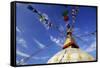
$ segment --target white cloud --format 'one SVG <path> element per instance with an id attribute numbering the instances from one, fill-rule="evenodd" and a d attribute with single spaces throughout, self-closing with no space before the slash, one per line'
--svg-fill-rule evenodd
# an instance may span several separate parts
<path id="1" fill-rule="evenodd" d="M 34 39 L 34 41 L 41 47 L 39 48 L 44 48 L 46 46 L 38 41 L 39 40 Z"/>
<path id="2" fill-rule="evenodd" d="M 18 50 L 17 49 L 17 53 L 16 51 L 17 55 L 24 57 L 31 57 L 29 55 Z"/>
<path id="3" fill-rule="evenodd" d="M 79 35 L 80 33 L 80 28 L 74 28 L 74 34 L 75 34 Z"/>
<path id="4" fill-rule="evenodd" d="M 94 41 L 86 50 L 86 52 L 91 52 L 95 50 L 96 50 L 96 41 Z"/>
<path id="5" fill-rule="evenodd" d="M 54 36 L 50 36 L 51 41 L 52 41 L 58 45 L 62 47 L 63 43 L 64 40 L 59 38 L 60 39 L 56 38 L 52 37 Z"/>
<path id="6" fill-rule="evenodd" d="M 88 42 L 90 39 L 86 37 L 87 38 L 83 38 L 85 39 L 83 40 Z"/>
<path id="7" fill-rule="evenodd" d="M 18 65 L 26 65 L 25 61 L 23 60 L 25 59 L 20 59 L 22 60 L 17 60 L 16 63 Z"/>
<path id="8" fill-rule="evenodd" d="M 26 48 L 27 48 L 26 41 L 22 38 L 17 37 L 17 43 Z"/>
<path id="9" fill-rule="evenodd" d="M 64 32 L 64 28 L 61 24 L 59 27 L 59 30 L 62 32 Z"/>
<path id="10" fill-rule="evenodd" d="M 87 31 L 85 31 L 84 34 L 89 34 L 89 32 Z"/>
<path id="11" fill-rule="evenodd" d="M 33 58 L 32 56 L 32 59 L 39 60 L 44 60 L 49 58 L 49 56 L 38 57 L 34 56 Z"/>
<path id="12" fill-rule="evenodd" d="M 21 30 L 17 27 L 16 26 L 16 31 L 20 33 L 21 33 Z"/>
<path id="13" fill-rule="evenodd" d="M 17 43 L 22 46 L 26 48 L 27 48 L 26 41 L 25 42 L 24 38 L 21 37 L 21 31 L 22 32 L 24 31 L 22 31 L 17 27 L 16 26 L 16 30 L 20 35 L 17 35 Z"/>

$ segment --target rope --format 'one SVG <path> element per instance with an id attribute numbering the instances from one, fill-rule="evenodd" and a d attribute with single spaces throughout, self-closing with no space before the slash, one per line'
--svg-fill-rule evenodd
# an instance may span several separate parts
<path id="1" fill-rule="evenodd" d="M 66 55 L 67 50 L 65 48 L 65 51 L 62 57 L 59 62 L 61 62 L 64 57 L 65 53 Z"/>
<path id="2" fill-rule="evenodd" d="M 43 48 L 36 51 L 32 54 L 30 55 L 31 56 L 23 59 L 24 63 L 28 61 L 30 59 L 35 55 L 37 54 L 46 48 L 50 47 L 51 46 L 47 46 Z M 21 64 L 22 62 L 21 61 L 17 64 Z"/>
<path id="3" fill-rule="evenodd" d="M 79 8 L 80 7 L 76 6 L 72 8 L 72 28 L 73 30 L 76 19 L 77 13 L 78 15 Z"/>
<path id="4" fill-rule="evenodd" d="M 62 34 L 61 35 L 65 34 L 64 33 L 64 31 L 62 31 L 59 29 L 60 27 L 56 25 L 54 25 L 51 21 L 50 22 L 48 18 L 45 18 L 45 16 L 42 16 L 44 14 L 40 12 L 31 5 L 27 5 L 29 6 L 27 8 L 31 11 L 32 11 L 38 15 L 40 15 L 38 16 L 42 18 L 43 17 L 43 21 L 41 22 L 45 22 L 44 25 L 46 25 L 49 30 L 49 28 L 53 28 Z"/>
<path id="5" fill-rule="evenodd" d="M 94 31 L 94 32 L 83 35 L 78 36 L 80 37 L 89 36 L 97 34 L 96 33 L 96 31 Z"/>

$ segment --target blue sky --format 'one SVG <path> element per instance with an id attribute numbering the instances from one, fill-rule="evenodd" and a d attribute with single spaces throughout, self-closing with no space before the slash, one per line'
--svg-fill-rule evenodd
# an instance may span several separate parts
<path id="1" fill-rule="evenodd" d="M 44 27 L 44 26 L 39 20 L 39 19 L 38 15 L 34 13 L 27 9 L 28 4 L 17 3 L 16 6 L 16 37 L 16 51 L 17 49 L 16 55 L 17 53 L 16 61 L 18 62 L 22 61 L 23 63 L 24 64 L 45 64 L 53 55 L 62 50 L 62 47 L 64 43 L 65 39 L 65 37 L 61 37 L 60 35 L 62 35 L 57 30 L 52 28 L 48 30 Z M 74 34 L 78 36 L 81 35 L 86 34 L 92 32 L 96 30 L 96 8 L 90 7 L 81 7 L 83 6 L 79 7 L 79 11 L 76 19 L 74 31 Z M 58 25 L 62 26 L 64 30 L 66 30 L 65 25 L 65 21 L 63 20 L 62 13 L 66 10 L 70 11 L 69 12 L 69 23 L 73 22 L 72 21 L 71 16 L 71 12 L 72 6 L 68 6 L 52 5 L 35 4 L 31 4 L 32 6 L 41 12 L 47 14 L 49 18 L 49 19 L 54 25 Z M 96 36 L 94 35 L 95 36 L 80 37 L 85 41 L 88 43 L 85 43 L 76 38 L 75 38 L 77 43 L 81 49 L 87 52 L 93 56 L 94 57 L 96 57 Z M 38 52 L 28 60 L 24 62 L 23 61 L 25 60 L 22 58 L 26 58 L 28 57 L 40 49 L 42 50 L 39 52 Z"/>

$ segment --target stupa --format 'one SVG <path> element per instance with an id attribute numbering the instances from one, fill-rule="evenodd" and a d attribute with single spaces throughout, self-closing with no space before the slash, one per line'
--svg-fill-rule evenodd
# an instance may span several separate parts
<path id="1" fill-rule="evenodd" d="M 80 49 L 78 45 L 76 44 L 75 40 L 72 35 L 72 31 L 73 31 L 71 27 L 69 25 L 67 28 L 67 36 L 63 47 L 61 51 L 56 54 L 51 58 L 49 59 L 47 63 L 57 63 L 70 62 L 74 62 L 87 61 L 94 61 L 95 59 L 89 54 Z"/>

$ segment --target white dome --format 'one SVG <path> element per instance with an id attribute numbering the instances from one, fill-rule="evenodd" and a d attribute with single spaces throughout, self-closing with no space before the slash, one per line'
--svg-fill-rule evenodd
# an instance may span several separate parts
<path id="1" fill-rule="evenodd" d="M 95 60 L 92 56 L 87 53 L 82 51 L 82 50 L 75 48 L 67 48 L 59 52 L 55 55 L 49 60 L 48 61 L 47 63 L 55 63 L 68 62 L 73 62 L 86 61 L 94 61 Z"/>

